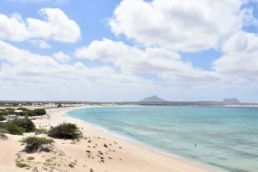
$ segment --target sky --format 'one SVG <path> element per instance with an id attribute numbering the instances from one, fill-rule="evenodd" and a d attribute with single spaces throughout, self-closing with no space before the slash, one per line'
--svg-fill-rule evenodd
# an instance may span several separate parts
<path id="1" fill-rule="evenodd" d="M 90 101 L 136 101 L 152 95 L 157 95 L 167 100 L 178 101 L 222 100 L 226 98 L 237 98 L 243 102 L 258 102 L 258 0 L 225 0 L 221 1 L 207 0 L 187 0 L 183 2 L 179 0 L 27 0 L 1 0 L 0 5 L 0 100 Z"/>

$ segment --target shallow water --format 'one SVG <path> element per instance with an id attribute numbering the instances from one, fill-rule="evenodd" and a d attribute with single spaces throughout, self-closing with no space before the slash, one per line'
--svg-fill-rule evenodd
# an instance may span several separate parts
<path id="1" fill-rule="evenodd" d="M 254 108 L 236 108 L 214 107 L 186 106 L 133 106 L 108 106 L 106 107 L 98 107 L 94 108 L 80 109 L 68 112 L 69 115 L 92 123 L 119 134 L 136 140 L 163 150 L 165 152 L 175 154 L 190 159 L 208 164 L 234 172 L 258 172 L 258 109 Z"/>

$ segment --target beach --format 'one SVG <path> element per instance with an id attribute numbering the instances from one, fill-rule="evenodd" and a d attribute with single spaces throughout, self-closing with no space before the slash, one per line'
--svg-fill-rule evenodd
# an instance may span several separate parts
<path id="1" fill-rule="evenodd" d="M 54 144 L 55 152 L 26 154 L 22 151 L 23 147 L 19 141 L 24 136 L 18 136 L 8 135 L 8 140 L 0 141 L 1 150 L 0 165 L 0 171 L 8 171 L 12 172 L 17 171 L 52 171 L 64 171 L 83 172 L 87 171 L 118 172 L 196 172 L 211 172 L 216 171 L 207 166 L 198 164 L 179 157 L 166 155 L 149 149 L 129 141 L 110 134 L 88 123 L 65 115 L 66 112 L 80 107 L 69 107 L 65 108 L 55 108 L 47 110 L 48 116 L 41 117 L 32 121 L 40 128 L 48 128 L 51 126 L 55 126 L 61 123 L 67 122 L 76 124 L 81 130 L 83 134 L 83 138 L 78 141 L 60 140 L 56 139 Z M 25 169 L 16 167 L 16 163 L 15 160 L 25 159 L 31 168 Z M 89 106 L 84 106 L 83 108 L 91 107 Z M 24 134 L 28 136 L 32 134 Z"/>

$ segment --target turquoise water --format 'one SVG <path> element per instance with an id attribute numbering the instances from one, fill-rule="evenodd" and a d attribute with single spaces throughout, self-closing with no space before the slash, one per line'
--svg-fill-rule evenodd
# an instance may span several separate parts
<path id="1" fill-rule="evenodd" d="M 68 112 L 69 115 L 89 122 L 100 126 L 116 133 L 136 140 L 163 150 L 163 151 L 181 156 L 193 160 L 215 166 L 233 172 L 258 172 L 258 109 L 254 108 L 235 108 L 213 107 L 182 106 L 178 107 L 156 106 L 113 106 L 111 107 L 100 107 L 85 109 L 81 109 Z"/>

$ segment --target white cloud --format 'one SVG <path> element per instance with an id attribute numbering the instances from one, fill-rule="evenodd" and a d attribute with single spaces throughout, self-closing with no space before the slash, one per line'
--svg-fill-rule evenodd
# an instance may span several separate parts
<path id="1" fill-rule="evenodd" d="M 226 0 L 222 1 L 202 0 L 193 1 L 187 0 L 183 2 L 178 0 L 154 0 L 150 1 L 136 0 L 122 0 L 121 4 L 117 7 L 111 20 L 110 25 L 113 32 L 118 35 L 122 34 L 129 38 L 130 45 L 120 41 L 115 41 L 108 39 L 94 40 L 88 45 L 77 49 L 75 55 L 79 59 L 72 59 L 62 51 L 46 56 L 33 53 L 28 50 L 20 49 L 1 40 L 21 42 L 27 41 L 41 48 L 50 48 L 47 41 L 51 40 L 71 43 L 77 41 L 80 37 L 80 27 L 60 9 L 43 9 L 38 12 L 44 19 L 24 18 L 18 14 L 8 16 L 0 13 L 0 90 L 2 90 L 0 97 L 34 97 L 34 99 L 47 99 L 76 100 L 118 100 L 125 100 L 133 97 L 139 99 L 150 94 L 162 94 L 177 99 L 182 95 L 183 100 L 189 99 L 193 100 L 218 97 L 224 95 L 234 96 L 236 92 L 242 95 L 249 89 L 249 97 L 256 97 L 250 92 L 257 90 L 258 78 L 258 35 L 241 31 L 243 26 L 254 25 L 257 20 L 253 16 L 253 10 L 240 8 L 242 3 L 246 3 L 247 1 Z M 211 70 L 206 70 L 196 67 L 190 62 L 185 60 L 180 56 L 180 52 L 205 50 L 211 48 L 215 48 L 222 53 L 221 57 L 213 62 Z"/>
<path id="2" fill-rule="evenodd" d="M 70 57 L 62 52 L 58 52 L 54 54 L 53 57 L 60 62 L 66 62 L 70 60 Z"/>
<path id="3" fill-rule="evenodd" d="M 76 42 L 80 37 L 80 29 L 76 22 L 68 18 L 65 13 L 61 10 L 57 8 L 48 8 L 39 10 L 39 14 L 45 18 L 45 20 L 43 20 L 32 18 L 28 18 L 24 19 L 18 14 L 14 14 L 11 16 L 7 16 L 3 14 L 0 14 L 0 39 L 4 40 L 15 41 L 19 42 L 28 40 L 32 39 L 36 39 L 53 40 L 62 42 L 71 43 Z"/>
<path id="4" fill-rule="evenodd" d="M 39 40 L 31 40 L 30 43 L 35 46 L 42 49 L 46 49 L 51 48 L 51 45 L 46 42 L 47 41 Z"/>
<path id="5" fill-rule="evenodd" d="M 1 92 L 0 99 L 23 99 L 36 100 L 40 99 L 49 100 L 96 100 L 100 97 L 108 99 L 109 98 L 115 98 L 115 95 L 121 95 L 123 91 L 135 93 L 137 92 L 141 95 L 147 89 L 151 89 L 152 85 L 151 82 L 139 77 L 119 72 L 108 66 L 104 66 L 92 68 L 86 66 L 80 62 L 76 62 L 72 64 L 64 64 L 60 63 L 50 56 L 44 56 L 32 53 L 30 51 L 17 48 L 0 40 L 0 86 Z"/>
<path id="6" fill-rule="evenodd" d="M 247 9 L 243 9 L 242 12 L 242 14 L 243 26 L 247 27 L 252 26 L 258 26 L 258 19 L 254 17 L 254 12 L 253 10 L 255 9 L 248 8 Z"/>
<path id="7" fill-rule="evenodd" d="M 81 48 L 76 50 L 75 55 L 80 58 L 83 58 L 93 60 L 99 59 L 100 60 L 107 64 L 111 63 L 117 68 L 123 72 L 137 75 L 144 74 L 155 74 L 161 79 L 165 80 L 166 82 L 173 83 L 173 85 L 187 84 L 188 85 L 195 85 L 196 83 L 200 83 L 204 84 L 212 81 L 216 81 L 218 78 L 210 72 L 195 68 L 189 62 L 185 62 L 181 59 L 180 55 L 172 51 L 162 48 L 152 48 L 140 49 L 133 47 L 127 45 L 122 42 L 115 42 L 106 38 L 101 41 L 93 41 L 89 46 Z M 173 82 L 175 81 L 179 83 Z"/>
<path id="8" fill-rule="evenodd" d="M 6 1 L 16 2 L 17 3 L 18 2 L 29 3 L 33 2 L 31 3 L 38 3 L 47 2 L 51 2 L 55 3 L 60 4 L 68 3 L 70 1 L 68 0 L 8 0 Z"/>
<path id="9" fill-rule="evenodd" d="M 250 33 L 240 32 L 239 33 L 234 35 L 231 37 L 224 43 L 223 48 L 223 56 L 214 62 L 214 69 L 219 73 L 225 77 L 232 76 L 234 76 L 240 80 L 246 79 L 251 81 L 258 80 L 258 36 L 254 34 Z"/>
<path id="10" fill-rule="evenodd" d="M 245 1 L 226 0 L 222 1 L 206 0 L 199 0 L 195 1 L 189 0 L 185 0 L 182 4 L 182 0 L 155 0 L 151 1 L 135 0 L 123 0 L 115 10 L 112 18 L 110 21 L 110 25 L 114 33 L 118 35 L 123 34 L 129 38 L 133 39 L 147 46 L 153 46 L 164 47 L 175 50 L 184 51 L 195 51 L 218 47 L 220 41 L 227 37 L 229 35 L 241 29 L 242 25 L 241 21 L 242 19 L 240 7 Z"/>

